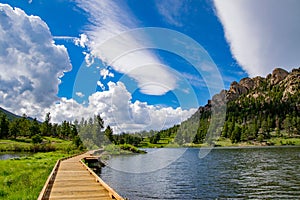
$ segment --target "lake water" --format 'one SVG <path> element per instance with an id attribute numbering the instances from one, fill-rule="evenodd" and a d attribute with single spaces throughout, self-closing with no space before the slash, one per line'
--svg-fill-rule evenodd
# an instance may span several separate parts
<path id="1" fill-rule="evenodd" d="M 5 160 L 9 159 L 18 158 L 25 156 L 27 156 L 30 154 L 28 153 L 21 153 L 9 152 L 11 153 L 5 152 L 0 152 L 0 160 Z"/>
<path id="2" fill-rule="evenodd" d="M 144 155 L 124 156 L 119 156 L 111 158 L 109 162 L 109 167 L 104 167 L 100 176 L 106 182 L 121 195 L 132 200 L 155 199 L 300 199 L 300 147 L 271 147 L 269 148 L 226 148 L 214 149 L 203 158 L 199 159 L 199 149 L 180 149 L 148 150 L 150 153 Z M 177 160 L 169 161 L 176 158 L 175 154 L 179 155 Z M 170 160 L 166 162 L 161 159 L 168 160 L 169 156 Z M 134 166 L 139 169 L 134 170 Z"/>

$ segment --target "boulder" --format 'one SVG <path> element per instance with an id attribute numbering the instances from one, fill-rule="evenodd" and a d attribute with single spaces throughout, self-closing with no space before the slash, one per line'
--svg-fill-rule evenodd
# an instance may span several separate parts
<path id="1" fill-rule="evenodd" d="M 277 68 L 273 70 L 270 81 L 271 83 L 271 85 L 273 85 L 277 84 L 286 78 L 286 77 L 289 73 L 285 70 L 280 68 Z"/>

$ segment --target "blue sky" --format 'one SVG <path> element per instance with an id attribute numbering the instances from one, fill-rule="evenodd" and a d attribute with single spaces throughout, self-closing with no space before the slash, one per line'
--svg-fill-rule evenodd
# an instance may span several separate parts
<path id="1" fill-rule="evenodd" d="M 274 3 L 269 0 L 259 1 L 243 1 L 238 2 L 231 0 L 226 3 L 218 0 L 198 0 L 190 1 L 172 0 L 140 1 L 136 0 L 118 1 L 76 0 L 72 1 L 62 0 L 0 0 L 2 18 L 0 22 L 3 32 L 2 48 L 7 50 L 0 53 L 1 58 L 8 58 L 6 54 L 19 58 L 14 62 L 3 61 L 1 66 L 9 75 L 0 76 L 1 87 L 0 106 L 20 114 L 24 113 L 42 119 L 45 112 L 50 111 L 54 121 L 58 122 L 64 119 L 72 120 L 90 116 L 99 113 L 117 132 L 159 129 L 178 123 L 192 114 L 198 106 L 205 105 L 208 99 L 222 88 L 228 89 L 232 81 L 237 81 L 246 76 L 264 76 L 277 66 L 288 70 L 299 65 L 299 18 L 298 12 L 295 8 L 299 5 L 299 1 L 278 1 Z M 155 27 L 157 32 L 148 31 L 147 27 Z M 15 93 L 7 92 L 6 86 L 12 88 Z M 178 42 L 177 47 L 171 45 L 172 41 Z M 17 46 L 24 41 L 23 49 Z M 191 41 L 198 45 L 195 49 Z M 137 29 L 145 32 L 135 33 Z M 16 49 L 12 53 L 7 49 Z M 16 36 L 9 36 L 12 31 Z M 9 103 L 8 98 L 15 100 Z M 117 41 L 109 41 L 113 37 Z M 22 98 L 22 104 L 17 100 Z M 175 54 L 182 51 L 182 55 Z M 292 51 L 287 53 L 286 48 Z M 114 54 L 117 49 L 119 54 Z M 193 59 L 189 58 L 193 54 Z"/>

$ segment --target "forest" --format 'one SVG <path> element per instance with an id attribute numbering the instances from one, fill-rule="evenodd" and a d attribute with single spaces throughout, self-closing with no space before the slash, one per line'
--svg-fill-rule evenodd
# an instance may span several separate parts
<path id="1" fill-rule="evenodd" d="M 201 144 L 205 143 L 212 144 L 219 140 L 230 139 L 231 143 L 248 142 L 254 142 L 272 144 L 266 142 L 272 138 L 300 138 L 300 103 L 299 99 L 300 93 L 300 69 L 295 69 L 289 73 L 281 69 L 276 69 L 265 78 L 259 77 L 242 79 L 239 83 L 233 82 L 229 91 L 222 91 L 218 94 L 214 96 L 212 101 L 209 100 L 207 105 L 200 107 L 197 112 L 188 119 L 180 124 L 165 130 L 157 131 L 152 131 L 145 133 L 141 133 L 136 135 L 146 135 L 152 133 L 149 141 L 153 144 L 159 143 L 161 138 L 173 138 L 171 143 L 182 145 L 183 144 Z M 222 107 L 218 101 L 222 97 L 226 99 L 226 103 L 224 108 L 225 116 L 219 112 L 215 112 L 212 119 L 212 105 L 214 105 L 214 109 Z"/>

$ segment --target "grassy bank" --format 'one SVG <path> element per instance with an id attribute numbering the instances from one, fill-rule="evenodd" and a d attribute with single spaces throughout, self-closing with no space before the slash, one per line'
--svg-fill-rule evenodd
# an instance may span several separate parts
<path id="1" fill-rule="evenodd" d="M 248 141 L 236 143 L 232 143 L 230 139 L 226 138 L 220 138 L 215 144 L 216 147 L 242 147 L 261 146 L 283 146 L 287 145 L 300 146 L 300 138 L 291 138 L 279 137 L 275 137 L 261 142 L 255 141 Z M 194 145 L 192 146 L 195 147 L 204 147 L 209 145 L 205 143 L 204 144 Z"/>
<path id="2" fill-rule="evenodd" d="M 155 148 L 172 147 L 178 147 L 178 145 L 173 143 L 174 139 L 175 136 L 171 136 L 173 137 L 167 137 L 163 138 L 165 137 L 160 138 L 160 140 L 156 143 L 155 144 L 151 143 L 149 138 L 144 138 L 142 142 L 137 146 L 140 148 Z"/>
<path id="3" fill-rule="evenodd" d="M 146 153 L 145 151 L 141 150 L 134 146 L 129 144 L 124 144 L 118 145 L 110 144 L 112 145 L 107 145 L 104 149 L 107 154 L 114 155 L 128 154 L 139 153 Z"/>
<path id="4" fill-rule="evenodd" d="M 300 146 L 300 137 L 296 138 L 296 137 L 292 138 L 284 137 L 273 137 L 269 139 L 265 140 L 261 142 L 255 141 L 246 141 L 244 142 L 232 143 L 230 139 L 221 137 L 216 141 L 215 142 L 215 147 L 234 147 L 263 146 L 282 146 L 289 145 Z M 192 143 L 188 143 L 181 145 L 175 143 L 169 142 L 172 141 L 172 138 L 166 139 L 168 138 L 164 138 L 158 142 L 156 143 L 158 144 L 151 144 L 147 139 L 140 143 L 141 144 L 137 147 L 144 148 L 166 148 L 187 147 L 196 147 L 194 148 L 208 147 L 209 145 L 208 143 L 198 144 Z"/>
<path id="5" fill-rule="evenodd" d="M 4 160 L 0 161 L 0 199 L 12 200 L 12 199 L 16 200 L 17 199 L 28 200 L 37 199 L 38 196 L 41 190 L 57 160 L 61 158 L 66 157 L 72 155 L 67 153 L 57 151 L 55 152 L 41 153 L 37 153 L 31 156 L 25 157 L 18 159 Z"/>
<path id="6" fill-rule="evenodd" d="M 77 148 L 76 147 L 72 142 L 72 141 L 67 140 L 63 140 L 58 138 L 47 137 L 43 137 L 43 141 L 39 144 L 34 144 L 30 138 L 25 138 L 19 137 L 19 138 L 7 140 L 3 139 L 0 140 L 0 151 L 4 151 L 25 152 L 42 152 L 59 151 L 70 152 Z"/>

